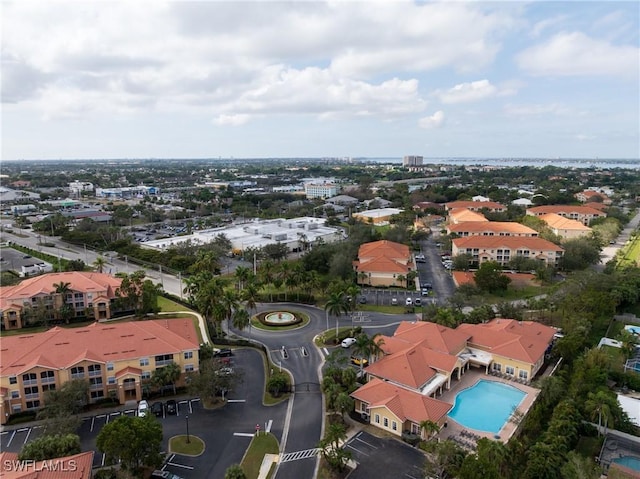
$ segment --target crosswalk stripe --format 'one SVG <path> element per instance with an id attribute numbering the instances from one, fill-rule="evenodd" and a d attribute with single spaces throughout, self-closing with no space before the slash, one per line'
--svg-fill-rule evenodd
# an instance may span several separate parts
<path id="1" fill-rule="evenodd" d="M 315 449 L 310 449 L 283 454 L 280 459 L 281 463 L 304 459 L 313 457 L 317 455 L 321 451 L 317 448 L 313 448 Z"/>

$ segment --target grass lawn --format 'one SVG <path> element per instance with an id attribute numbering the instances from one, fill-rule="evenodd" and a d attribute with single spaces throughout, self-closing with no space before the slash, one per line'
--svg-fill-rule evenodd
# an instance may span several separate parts
<path id="1" fill-rule="evenodd" d="M 242 461 L 241 466 L 246 475 L 247 479 L 254 479 L 258 477 L 259 471 L 265 454 L 277 454 L 279 450 L 278 442 L 274 435 L 267 433 L 260 433 L 260 435 L 254 436 Z"/>
<path id="2" fill-rule="evenodd" d="M 251 318 L 251 323 L 252 327 L 262 330 L 271 331 L 280 331 L 297 329 L 307 325 L 310 320 L 309 316 L 299 311 L 291 310 L 281 310 L 281 312 L 289 312 L 302 319 L 300 323 L 283 326 L 274 326 L 266 325 L 260 322 L 255 316 Z"/>
<path id="3" fill-rule="evenodd" d="M 617 266 L 619 267 L 632 266 L 637 265 L 640 260 L 640 235 L 637 235 L 631 239 L 629 244 L 624 246 L 621 251 L 622 253 L 621 259 L 618 262 Z"/>
<path id="4" fill-rule="evenodd" d="M 204 452 L 205 444 L 199 437 L 193 435 L 189 435 L 189 441 L 187 444 L 187 436 L 185 435 L 173 436 L 169 441 L 169 449 L 171 453 L 173 453 L 191 456 L 198 456 Z"/>
<path id="5" fill-rule="evenodd" d="M 158 306 L 162 312 L 174 312 L 183 311 L 188 308 L 167 298 L 160 296 L 158 299 Z"/>

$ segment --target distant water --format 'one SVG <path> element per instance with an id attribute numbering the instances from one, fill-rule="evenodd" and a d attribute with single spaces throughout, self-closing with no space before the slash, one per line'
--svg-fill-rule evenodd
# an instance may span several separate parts
<path id="1" fill-rule="evenodd" d="M 606 159 L 602 158 L 594 159 L 581 159 L 561 158 L 557 159 L 541 158 L 482 158 L 478 157 L 468 158 L 447 158 L 441 157 L 429 158 L 425 157 L 422 164 L 465 165 L 478 165 L 515 167 L 520 166 L 532 166 L 536 167 L 555 166 L 565 168 L 611 168 L 640 169 L 640 159 Z M 389 157 L 387 158 L 357 158 L 358 161 L 384 164 L 384 163 L 395 164 L 401 164 L 403 159 L 399 157 Z"/>

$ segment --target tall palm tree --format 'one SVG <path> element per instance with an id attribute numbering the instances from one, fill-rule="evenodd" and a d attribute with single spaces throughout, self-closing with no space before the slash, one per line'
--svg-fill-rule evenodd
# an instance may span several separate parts
<path id="1" fill-rule="evenodd" d="M 56 310 L 60 311 L 66 303 L 67 295 L 71 293 L 70 283 L 61 281 L 53 284 L 55 295 Z"/>
<path id="2" fill-rule="evenodd" d="M 102 256 L 98 256 L 94 262 L 93 263 L 94 268 L 95 268 L 98 273 L 103 273 L 104 268 L 107 263 L 107 261 Z"/>
<path id="3" fill-rule="evenodd" d="M 234 275 L 237 281 L 237 286 L 239 291 L 243 291 L 245 283 L 248 280 L 252 273 L 248 267 L 238 266 L 235 271 Z"/>
<path id="4" fill-rule="evenodd" d="M 356 337 L 356 342 L 352 345 L 353 354 L 358 357 L 362 358 L 366 358 L 369 363 L 372 356 L 376 356 L 383 351 L 381 346 L 385 341 L 381 338 L 376 339 L 376 337 L 370 338 L 366 333 L 362 333 Z M 360 377 L 362 377 L 363 371 L 363 361 L 360 361 Z"/>
<path id="5" fill-rule="evenodd" d="M 283 261 L 279 266 L 278 276 L 280 281 L 285 287 L 285 303 L 287 300 L 287 295 L 288 287 L 293 285 L 292 281 L 293 273 L 293 269 L 291 263 L 288 261 Z"/>
<path id="6" fill-rule="evenodd" d="M 260 264 L 259 274 L 261 278 L 262 283 L 270 288 L 270 301 L 273 302 L 272 285 L 274 279 L 274 275 L 275 265 L 272 260 L 268 259 Z"/>
<path id="7" fill-rule="evenodd" d="M 602 421 L 604 418 L 606 428 L 610 422 L 613 427 L 614 420 L 612 408 L 613 399 L 606 391 L 601 390 L 596 393 L 589 392 L 587 401 L 585 403 L 586 410 L 591 414 L 591 418 L 594 419 L 598 416 L 598 423 L 599 427 L 602 427 Z M 598 432 L 600 435 L 600 428 Z"/>
<path id="8" fill-rule="evenodd" d="M 238 309 L 240 305 L 240 299 L 238 294 L 232 289 L 224 289 L 222 296 L 219 300 L 221 306 L 223 310 L 228 323 L 233 317 L 235 313 Z"/>
<path id="9" fill-rule="evenodd" d="M 234 327 L 238 329 L 243 330 L 248 326 L 250 326 L 250 313 L 244 308 L 239 308 L 234 311 L 233 316 L 232 323 Z"/>
<path id="10" fill-rule="evenodd" d="M 332 292 L 329 297 L 326 303 L 324 308 L 327 316 L 327 325 L 329 316 L 332 315 L 336 317 L 336 334 L 335 341 L 338 342 L 338 319 L 341 314 L 347 314 L 349 310 L 348 302 L 344 293 L 340 292 Z"/>

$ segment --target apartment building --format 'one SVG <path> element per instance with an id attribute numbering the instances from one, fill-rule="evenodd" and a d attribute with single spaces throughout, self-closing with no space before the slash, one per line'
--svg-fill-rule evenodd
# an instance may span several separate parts
<path id="1" fill-rule="evenodd" d="M 19 329 L 30 322 L 45 321 L 60 321 L 77 317 L 84 317 L 102 320 L 111 318 L 113 302 L 116 298 L 116 291 L 120 286 L 122 280 L 103 273 L 91 272 L 62 272 L 60 273 L 50 273 L 23 280 L 17 285 L 0 287 L 0 319 L 3 328 L 8 330 Z"/>
<path id="2" fill-rule="evenodd" d="M 465 222 L 488 222 L 489 220 L 481 213 L 477 212 L 464 208 L 455 208 L 448 211 L 447 224 L 457 224 Z"/>
<path id="3" fill-rule="evenodd" d="M 306 183 L 304 186 L 305 194 L 308 199 L 319 198 L 323 199 L 333 197 L 337 195 L 340 190 L 340 186 L 334 183 Z"/>
<path id="4" fill-rule="evenodd" d="M 447 234 L 455 234 L 460 237 L 475 236 L 511 236 L 534 237 L 538 237 L 538 232 L 526 226 L 516 222 L 472 221 L 467 221 L 454 224 L 449 224 L 446 229 Z"/>
<path id="5" fill-rule="evenodd" d="M 474 211 L 478 212 L 485 209 L 491 212 L 503 212 L 507 210 L 505 206 L 497 202 L 489 201 L 465 201 L 462 200 L 450 202 L 445 204 L 445 208 L 447 211 L 458 208 L 465 208 Z"/>
<path id="6" fill-rule="evenodd" d="M 592 229 L 579 221 L 567 218 L 554 213 L 550 213 L 539 216 L 539 218 L 546 223 L 549 228 L 554 234 L 563 238 L 564 239 L 573 239 L 589 235 L 592 233 Z"/>
<path id="7" fill-rule="evenodd" d="M 526 210 L 526 214 L 534 216 L 540 216 L 552 213 L 559 215 L 566 218 L 576 220 L 587 226 L 594 219 L 602 217 L 607 217 L 605 213 L 599 210 L 589 206 L 573 205 L 545 205 L 529 208 Z"/>
<path id="8" fill-rule="evenodd" d="M 367 243 L 360 246 L 358 254 L 358 258 L 353 264 L 355 272 L 356 270 L 358 284 L 373 286 L 406 286 L 407 282 L 407 274 L 411 271 L 415 270 L 415 265 L 409 247 L 405 245 L 385 240 Z"/>
<path id="9" fill-rule="evenodd" d="M 495 261 L 504 266 L 508 264 L 510 260 L 517 256 L 535 259 L 551 266 L 557 266 L 564 250 L 560 247 L 549 241 L 536 237 L 490 236 L 469 236 L 452 240 L 452 255 L 470 254 L 477 265 L 487 261 Z"/>
<path id="10" fill-rule="evenodd" d="M 153 371 L 172 362 L 177 363 L 183 373 L 178 383 L 183 384 L 185 373 L 198 370 L 199 360 L 199 341 L 192 318 L 182 319 L 156 320 L 110 324 L 97 322 L 83 328 L 68 328 L 54 327 L 46 332 L 4 337 L 2 341 L 2 361 L 0 365 L 0 419 L 3 425 L 11 414 L 27 410 L 36 410 L 45 405 L 45 393 L 60 387 L 69 380 L 80 379 L 89 381 L 90 394 L 89 403 L 107 397 L 114 397 L 123 405 L 126 401 L 140 401 L 143 396 L 143 383 L 151 378 Z"/>

